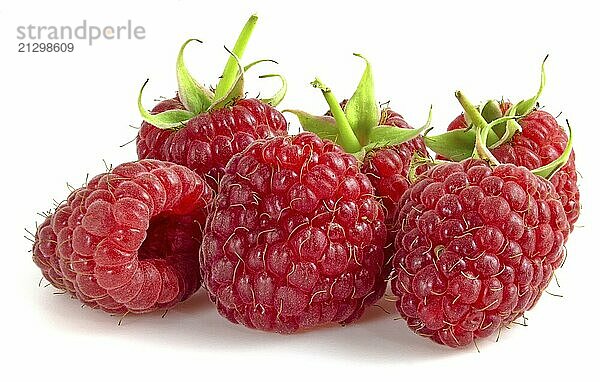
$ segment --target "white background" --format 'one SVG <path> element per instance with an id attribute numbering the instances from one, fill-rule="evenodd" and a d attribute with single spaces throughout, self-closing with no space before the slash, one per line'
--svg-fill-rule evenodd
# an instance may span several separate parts
<path id="1" fill-rule="evenodd" d="M 594 219 L 598 216 L 596 207 L 598 118 L 598 12 L 582 2 L 490 2 L 326 2 L 160 1 L 106 1 L 98 2 L 36 1 L 2 2 L 0 8 L 0 100 L 2 141 L 1 204 L 2 259 L 0 277 L 2 300 L 2 374 L 4 380 L 205 380 L 314 380 L 320 378 L 385 380 L 564 380 L 579 373 L 595 375 L 598 334 L 598 249 Z M 204 40 L 204 45 L 189 45 L 186 56 L 189 68 L 201 82 L 214 83 L 227 57 L 222 44 L 232 46 L 239 29 L 253 11 L 261 17 L 244 59 L 275 58 L 281 65 L 258 67 L 254 75 L 277 71 L 287 74 L 290 90 L 282 106 L 318 113 L 326 109 L 322 97 L 307 84 L 317 75 L 341 98 L 350 96 L 363 70 L 362 61 L 352 56 L 353 51 L 365 54 L 373 64 L 379 101 L 388 101 L 415 126 L 424 123 L 429 105 L 434 104 L 434 126 L 440 131 L 461 110 L 452 93 L 459 87 L 474 101 L 503 96 L 516 100 L 531 96 L 538 87 L 540 60 L 550 52 L 547 68 L 548 83 L 540 102 L 551 112 L 568 118 L 574 130 L 583 209 L 580 221 L 568 244 L 568 261 L 557 273 L 561 288 L 553 282 L 548 290 L 564 295 L 563 299 L 546 294 L 528 315 L 529 327 L 516 326 L 502 332 L 499 340 L 479 341 L 480 353 L 473 348 L 452 351 L 410 333 L 389 302 L 380 303 L 393 314 L 372 307 L 358 324 L 344 328 L 333 326 L 291 336 L 261 333 L 230 324 L 219 316 L 202 291 L 161 318 L 161 313 L 126 317 L 120 327 L 117 318 L 85 307 L 50 288 L 37 287 L 41 272 L 31 263 L 29 242 L 23 238 L 25 227 L 33 228 L 39 212 L 52 208 L 52 199 L 61 200 L 67 196 L 66 182 L 79 186 L 87 175 L 104 171 L 103 159 L 115 165 L 136 158 L 134 144 L 118 147 L 135 137 L 136 131 L 127 125 L 140 125 L 135 103 L 138 90 L 146 78 L 151 78 L 143 101 L 149 109 L 157 96 L 172 96 L 176 90 L 174 64 L 179 45 L 190 36 Z M 74 53 L 17 53 L 17 25 L 80 25 L 83 19 L 94 25 L 123 25 L 129 19 L 147 29 L 144 41 L 97 41 L 91 46 L 77 40 Z M 256 81 L 251 74 L 247 89 L 250 95 L 275 89 L 275 80 Z M 289 117 L 294 131 L 298 121 Z"/>

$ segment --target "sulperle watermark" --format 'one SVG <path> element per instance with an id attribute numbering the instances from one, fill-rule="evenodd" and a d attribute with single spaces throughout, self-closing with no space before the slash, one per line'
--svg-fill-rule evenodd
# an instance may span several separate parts
<path id="1" fill-rule="evenodd" d="M 105 25 L 101 26 L 87 23 L 89 22 L 84 19 L 81 23 L 74 26 L 70 25 L 20 25 L 16 27 L 17 39 L 25 41 L 19 43 L 19 52 L 71 52 L 74 50 L 76 41 L 86 41 L 90 47 L 96 40 L 142 40 L 146 38 L 146 31 L 144 27 L 140 25 L 136 25 L 130 20 L 121 25 Z"/>

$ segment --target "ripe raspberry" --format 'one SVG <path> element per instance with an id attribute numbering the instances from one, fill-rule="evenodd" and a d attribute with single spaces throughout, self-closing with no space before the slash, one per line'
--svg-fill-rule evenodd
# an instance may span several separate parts
<path id="1" fill-rule="evenodd" d="M 33 260 L 48 281 L 57 288 L 67 291 L 89 306 L 113 313 L 140 313 L 169 308 L 186 299 L 198 289 L 201 283 L 198 260 L 199 245 L 201 238 L 200 226 L 205 219 L 207 205 L 212 199 L 212 191 L 200 176 L 182 166 L 154 160 L 144 160 L 120 165 L 108 173 L 96 176 L 87 185 L 72 192 L 66 201 L 38 227 L 33 248 Z"/>
<path id="2" fill-rule="evenodd" d="M 475 339 L 489 336 L 503 325 L 508 324 L 534 306 L 564 258 L 563 246 L 569 233 L 569 226 L 559 198 L 550 182 L 533 174 L 525 168 L 509 164 L 502 164 L 492 169 L 485 161 L 469 159 L 458 163 L 439 164 L 429 171 L 403 195 L 397 218 L 398 231 L 395 242 L 396 253 L 393 262 L 395 277 L 392 282 L 392 291 L 398 297 L 397 308 L 412 330 L 439 343 L 454 347 L 469 345 Z"/>
<path id="3" fill-rule="evenodd" d="M 281 137 L 256 141 L 229 162 L 219 186 L 219 192 L 207 221 L 201 252 L 201 269 L 210 298 L 216 303 L 219 313 L 233 322 L 261 330 L 288 333 L 332 322 L 346 324 L 358 319 L 366 308 L 381 297 L 386 287 L 383 271 L 384 259 L 383 248 L 386 235 L 382 207 L 372 195 L 373 189 L 367 177 L 359 172 L 356 158 L 342 151 L 340 147 L 311 133 L 302 133 L 293 137 Z"/>
<path id="4" fill-rule="evenodd" d="M 566 147 L 568 139 L 567 134 L 552 115 L 542 110 L 535 109 L 518 121 L 522 130 L 515 133 L 511 139 L 490 151 L 502 163 L 510 163 L 530 169 L 538 168 L 548 164 L 555 160 L 562 154 Z M 578 175 L 575 165 L 575 152 L 572 151 L 566 164 L 555 174 L 550 179 L 560 197 L 572 231 L 580 213 L 580 193 L 577 184 Z M 461 114 L 449 124 L 448 131 L 467 128 L 465 117 Z"/>
<path id="5" fill-rule="evenodd" d="M 235 102 L 232 106 L 200 114 L 188 120 L 185 126 L 177 130 L 162 129 L 143 121 L 137 139 L 137 152 L 139 158 L 151 158 L 169 161 L 187 166 L 199 174 L 205 176 L 207 181 L 216 189 L 217 180 L 222 176 L 226 165 L 232 155 L 241 151 L 256 139 L 267 138 L 272 136 L 283 135 L 287 134 L 287 123 L 284 117 L 273 107 L 257 99 L 242 99 Z M 160 102 L 153 110 L 153 114 L 167 110 L 185 110 L 178 97 Z"/>
<path id="6" fill-rule="evenodd" d="M 193 79 L 186 68 L 183 59 L 183 52 L 188 43 L 199 40 L 187 40 L 181 48 L 177 60 L 177 72 L 179 91 L 176 97 L 159 102 L 149 114 L 143 107 L 139 98 L 138 106 L 144 119 L 137 138 L 137 151 L 139 159 L 150 158 L 164 160 L 187 166 L 205 178 L 216 191 L 218 180 L 224 172 L 225 166 L 232 155 L 241 151 L 254 140 L 287 134 L 287 123 L 284 117 L 273 107 L 283 99 L 286 89 L 285 79 L 278 75 L 268 75 L 260 77 L 280 77 L 283 85 L 280 91 L 270 99 L 244 99 L 243 82 L 244 70 L 237 61 L 243 53 L 257 19 L 253 15 L 246 24 L 239 37 L 232 54 L 214 91 L 204 88 Z M 253 66 L 256 62 L 247 66 Z"/>

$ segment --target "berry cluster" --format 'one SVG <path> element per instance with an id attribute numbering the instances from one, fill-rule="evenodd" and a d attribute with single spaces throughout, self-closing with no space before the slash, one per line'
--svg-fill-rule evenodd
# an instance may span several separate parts
<path id="1" fill-rule="evenodd" d="M 216 87 L 204 88 L 189 74 L 182 57 L 190 39 L 181 46 L 176 60 L 178 93 L 147 111 L 142 105 L 142 86 L 137 105 L 143 120 L 137 139 L 138 162 L 124 163 L 73 191 L 36 229 L 32 259 L 50 283 L 90 306 L 111 313 L 144 313 L 173 307 L 204 286 L 219 313 L 230 321 L 263 331 L 291 333 L 333 323 L 348 324 L 358 320 L 367 308 L 380 300 L 390 283 L 399 314 L 414 332 L 450 347 L 466 346 L 505 327 L 534 306 L 565 257 L 565 244 L 579 215 L 579 194 L 570 127 L 567 134 L 554 117 L 538 108 L 538 100 L 546 82 L 543 64 L 541 87 L 534 97 L 516 103 L 491 101 L 476 107 L 459 91 L 455 94 L 464 111 L 442 135 L 430 136 L 431 110 L 424 126 L 413 129 L 399 113 L 376 103 L 371 65 L 364 57 L 365 69 L 353 95 L 340 103 L 329 88 L 316 78 L 311 84 L 321 92 L 329 108 L 326 113 L 313 115 L 298 109 L 283 110 L 296 116 L 305 132 L 291 137 L 285 117 L 275 108 L 286 94 L 287 82 L 278 74 L 262 75 L 281 79 L 281 89 L 267 99 L 244 98 L 244 73 L 267 59 L 243 66 L 239 63 L 257 19 L 253 15 L 243 28 Z"/>

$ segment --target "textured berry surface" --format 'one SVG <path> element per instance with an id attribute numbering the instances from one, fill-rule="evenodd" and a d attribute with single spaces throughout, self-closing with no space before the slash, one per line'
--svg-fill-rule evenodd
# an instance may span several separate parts
<path id="1" fill-rule="evenodd" d="M 271 106 L 257 99 L 243 99 L 236 102 L 233 106 L 215 110 L 208 113 L 203 113 L 189 120 L 184 127 L 178 130 L 167 130 L 158 128 L 144 121 L 137 137 L 137 152 L 140 159 L 150 158 L 173 162 L 190 168 L 200 175 L 205 176 L 208 183 L 216 190 L 218 180 L 222 175 L 226 164 L 234 154 L 240 152 L 254 140 L 287 134 L 287 123 L 283 115 Z M 152 111 L 153 114 L 175 109 L 185 109 L 177 97 L 160 102 Z"/>
<path id="2" fill-rule="evenodd" d="M 511 140 L 492 150 L 493 156 L 502 163 L 510 163 L 532 169 L 541 167 L 557 159 L 563 152 L 567 144 L 568 136 L 552 115 L 542 110 L 534 110 L 525 117 L 518 120 L 523 132 L 517 132 Z M 561 199 L 571 229 L 572 231 L 579 216 L 580 210 L 580 194 L 577 182 L 577 173 L 575 165 L 575 155 L 574 150 L 570 156 L 568 162 L 550 179 Z M 462 114 L 450 123 L 448 130 L 466 128 L 467 124 Z M 505 102 L 500 105 L 503 113 L 510 105 Z"/>
<path id="3" fill-rule="evenodd" d="M 412 157 L 416 153 L 424 157 L 428 156 L 424 142 L 421 136 L 415 138 L 401 144 L 370 151 L 366 156 L 361 166 L 361 172 L 365 173 L 375 188 L 375 194 L 380 197 L 385 209 L 388 224 L 393 220 L 394 211 L 400 199 L 409 186 L 409 182 L 407 177 Z M 404 119 L 401 115 L 388 108 L 383 110 L 379 124 L 395 126 L 401 128 L 413 129 Z M 417 170 L 417 175 L 426 170 L 426 166 L 420 166 Z"/>
<path id="4" fill-rule="evenodd" d="M 565 255 L 563 246 L 569 232 L 569 226 L 562 204 L 551 183 L 534 175 L 528 169 L 510 164 L 503 164 L 492 169 L 483 161 L 470 159 L 462 162 L 437 165 L 424 174 L 403 196 L 397 218 L 398 231 L 395 242 L 396 253 L 393 260 L 394 274 L 391 291 L 398 297 L 397 308 L 412 330 L 439 343 L 454 347 L 469 345 L 475 339 L 489 336 L 533 307 L 550 281 L 554 271 L 561 265 Z"/>
<path id="5" fill-rule="evenodd" d="M 183 166 L 155 160 L 143 160 L 120 165 L 108 173 L 96 176 L 85 186 L 72 192 L 66 201 L 38 227 L 33 248 L 33 260 L 48 281 L 57 288 L 67 291 L 89 306 L 113 313 L 140 313 L 169 308 L 184 300 L 197 290 L 201 284 L 198 258 L 201 236 L 200 226 L 206 219 L 206 208 L 212 197 L 212 190 L 201 177 Z"/>
<path id="6" fill-rule="evenodd" d="M 365 309 L 383 295 L 386 285 L 383 272 L 384 257 L 383 250 L 386 233 L 382 207 L 373 196 L 373 188 L 367 177 L 359 171 L 356 159 L 331 142 L 322 140 L 312 133 L 302 133 L 293 137 L 278 137 L 268 140 L 258 140 L 230 161 L 221 182 L 213 210 L 208 217 L 201 252 L 201 268 L 207 289 L 219 312 L 233 322 L 261 330 L 288 333 L 332 322 L 349 323 L 359 318 Z"/>

